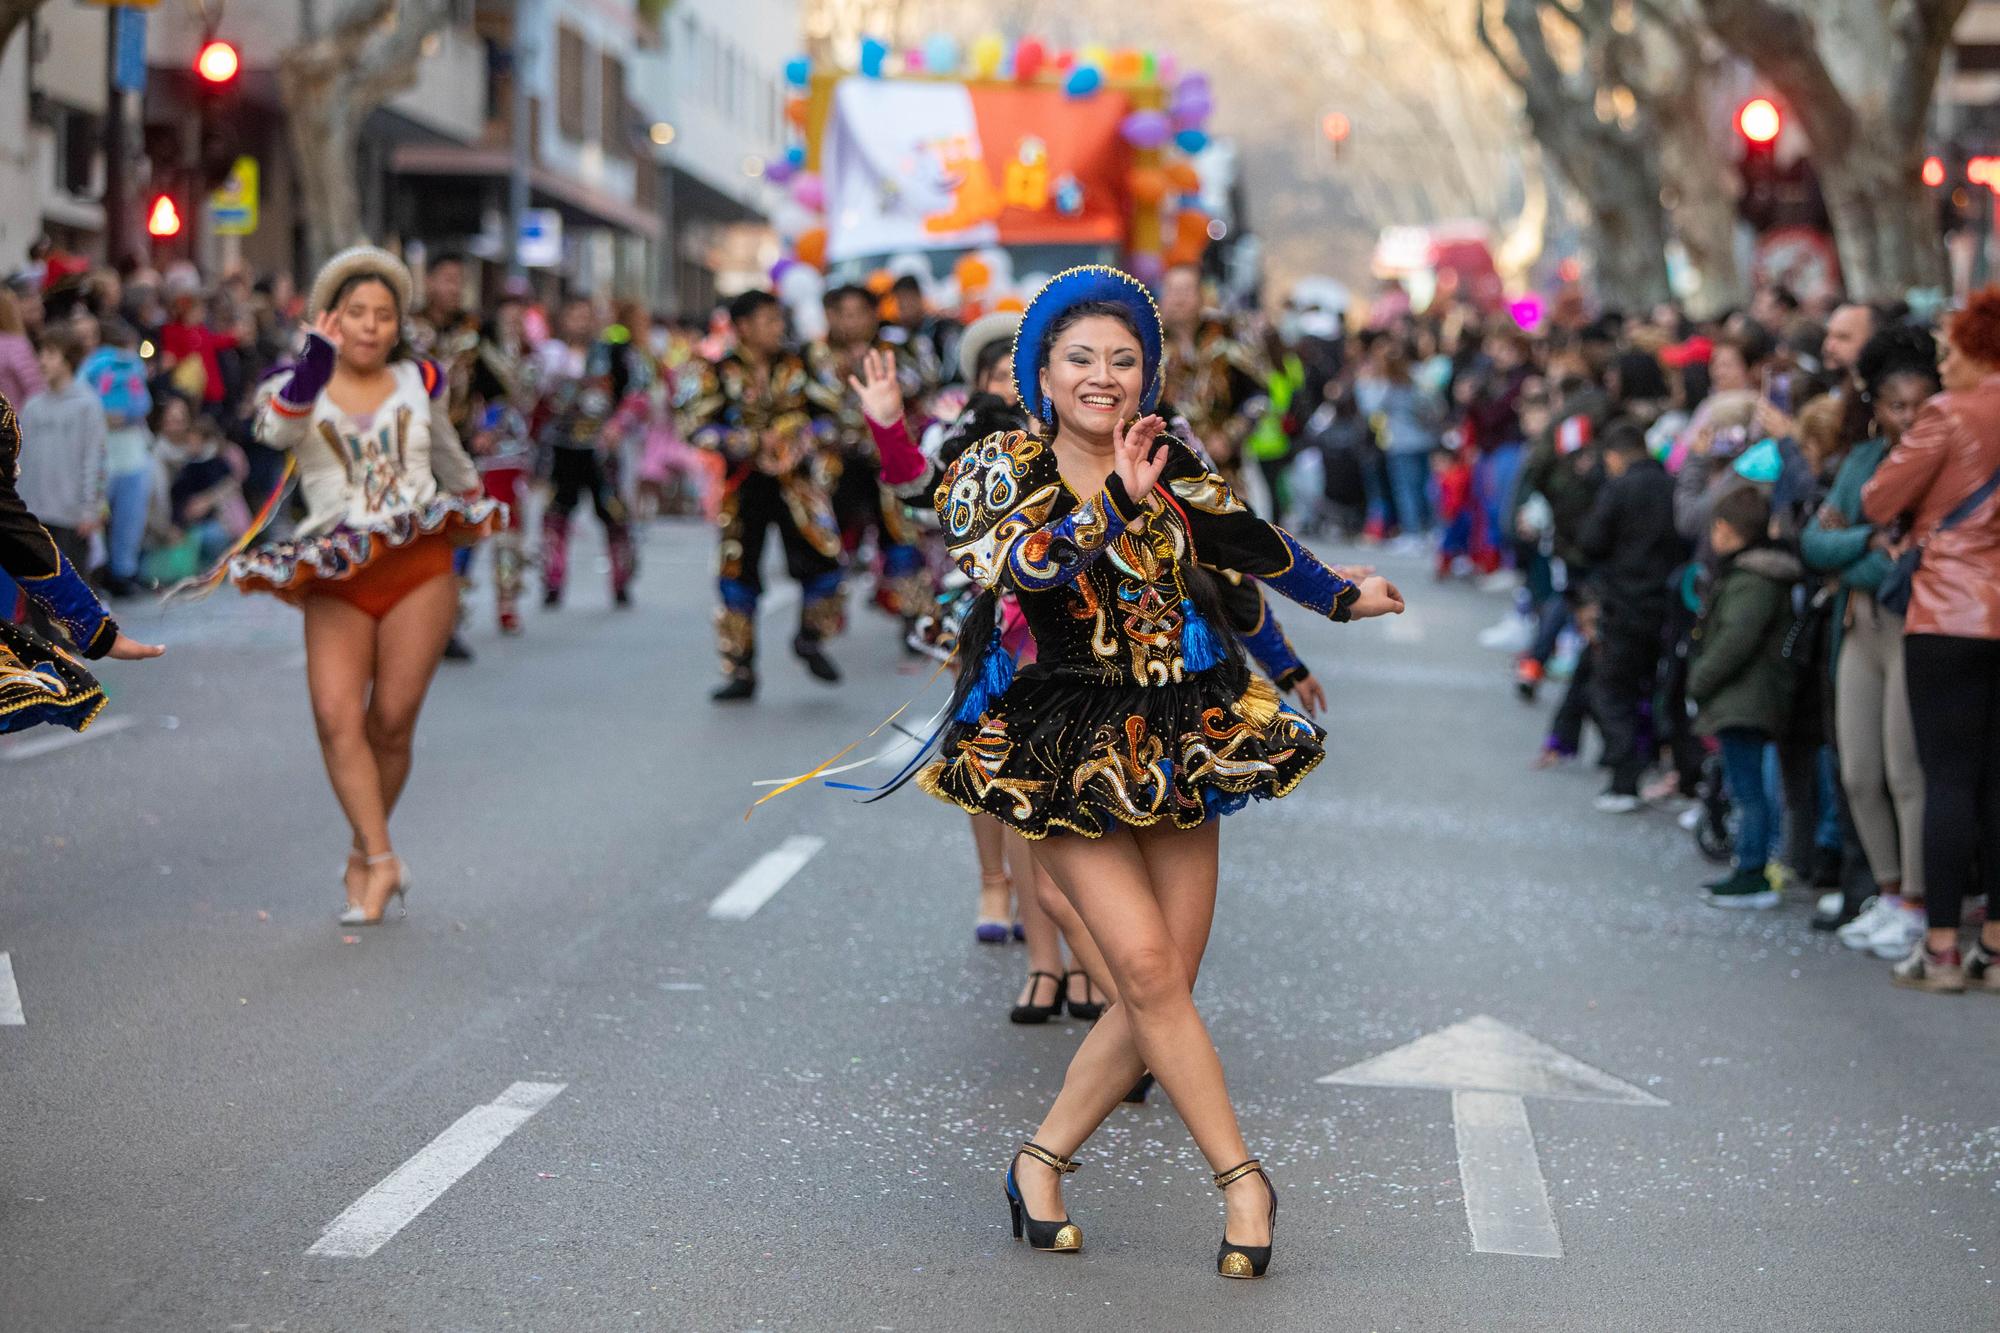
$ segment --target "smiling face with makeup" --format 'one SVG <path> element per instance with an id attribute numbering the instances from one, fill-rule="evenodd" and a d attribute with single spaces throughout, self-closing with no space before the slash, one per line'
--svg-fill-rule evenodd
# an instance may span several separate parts
<path id="1" fill-rule="evenodd" d="M 1055 327 L 1041 375 L 1041 391 L 1052 402 L 1060 433 L 1107 448 L 1118 423 L 1141 413 L 1145 384 L 1144 357 L 1138 335 L 1120 314 L 1094 312 L 1085 306 Z"/>

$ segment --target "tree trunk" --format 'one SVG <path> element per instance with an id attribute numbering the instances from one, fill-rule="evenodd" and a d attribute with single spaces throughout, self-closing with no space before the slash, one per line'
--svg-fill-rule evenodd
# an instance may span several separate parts
<path id="1" fill-rule="evenodd" d="M 1825 162 L 1816 154 L 1814 160 L 1833 229 L 1845 287 L 1851 297 L 1865 301 L 1898 301 L 1914 288 L 1945 288 L 1949 282 L 1935 203 L 1920 177 L 1921 159 L 1907 142 L 1884 142 L 1898 137 L 1879 124 L 1862 126 L 1863 135 L 1840 157 Z"/>
<path id="2" fill-rule="evenodd" d="M 338 78 L 316 71 L 286 80 L 285 96 L 288 108 L 288 129 L 303 206 L 308 272 L 316 271 L 332 254 L 364 240 L 356 178 L 358 163 L 351 112 L 337 105 L 343 99 Z"/>
<path id="3" fill-rule="evenodd" d="M 452 12 L 452 0 L 348 0 L 330 22 L 281 56 L 278 75 L 304 208 L 309 268 L 315 270 L 338 250 L 366 239 L 361 214 L 357 144 L 361 126 L 372 111 L 416 82 L 424 39 L 445 26 Z"/>
<path id="4" fill-rule="evenodd" d="M 1506 0 L 1501 16 L 1516 50 L 1510 60 L 1490 35 L 1483 5 L 1475 11 L 1478 38 L 1521 92 L 1530 130 L 1589 213 L 1595 240 L 1594 264 L 1600 298 L 1608 305 L 1639 311 L 1671 297 L 1665 258 L 1670 233 L 1662 200 L 1658 158 L 1647 136 L 1598 117 L 1595 98 L 1596 84 L 1587 72 L 1574 77 L 1565 73 L 1547 44 L 1538 0 Z"/>

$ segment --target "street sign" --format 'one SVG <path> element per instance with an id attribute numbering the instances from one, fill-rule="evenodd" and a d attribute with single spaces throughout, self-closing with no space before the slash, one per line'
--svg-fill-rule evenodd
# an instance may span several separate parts
<path id="1" fill-rule="evenodd" d="M 1664 1101 L 1482 1014 L 1319 1079 L 1319 1083 L 1446 1090 L 1452 1093 L 1455 1131 L 1466 1210 L 1476 1252 L 1560 1259 L 1563 1252 L 1527 1118 L 1525 1097 L 1664 1107 Z"/>
<path id="2" fill-rule="evenodd" d="M 116 91 L 124 93 L 144 93 L 147 70 L 146 50 L 147 34 L 147 15 L 141 10 L 121 7 L 114 15 L 115 33 L 113 84 Z"/>
<path id="3" fill-rule="evenodd" d="M 519 226 L 519 234 L 516 241 L 518 262 L 525 267 L 558 267 L 562 261 L 562 219 L 559 210 L 543 208 L 522 210 Z"/>
<path id="4" fill-rule="evenodd" d="M 220 236 L 247 236 L 255 233 L 258 226 L 260 202 L 260 173 L 257 159 L 240 155 L 234 162 L 224 183 L 210 194 L 208 202 L 209 227 L 214 234 Z"/>

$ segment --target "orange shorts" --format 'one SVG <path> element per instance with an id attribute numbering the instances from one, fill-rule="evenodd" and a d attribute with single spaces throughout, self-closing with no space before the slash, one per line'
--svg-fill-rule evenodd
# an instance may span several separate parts
<path id="1" fill-rule="evenodd" d="M 316 581 L 309 589 L 307 596 L 328 596 L 344 601 L 380 621 L 414 590 L 436 578 L 453 573 L 454 545 L 443 531 L 421 536 L 405 545 L 391 548 L 346 579 Z"/>

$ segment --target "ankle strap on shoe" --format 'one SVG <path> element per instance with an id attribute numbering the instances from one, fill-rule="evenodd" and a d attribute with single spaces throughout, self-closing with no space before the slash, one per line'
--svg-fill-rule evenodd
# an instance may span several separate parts
<path id="1" fill-rule="evenodd" d="M 1225 1189 L 1237 1181 L 1251 1174 L 1261 1172 L 1261 1159 L 1252 1158 L 1224 1172 L 1216 1173 L 1212 1178 L 1217 1189 Z"/>
<path id="2" fill-rule="evenodd" d="M 1022 1143 L 1021 1153 L 1031 1157 L 1061 1174 L 1074 1173 L 1078 1168 L 1078 1164 L 1072 1159 L 1056 1154 L 1031 1141 Z"/>

